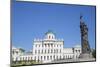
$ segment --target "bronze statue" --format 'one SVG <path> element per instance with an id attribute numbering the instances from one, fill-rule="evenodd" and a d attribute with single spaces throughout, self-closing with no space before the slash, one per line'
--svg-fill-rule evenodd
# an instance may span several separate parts
<path id="1" fill-rule="evenodd" d="M 84 22 L 82 18 L 83 16 L 81 14 L 80 19 L 80 25 L 81 37 L 81 42 L 82 50 L 82 54 L 83 54 L 85 53 L 90 54 L 91 51 L 88 39 L 88 28 L 86 24 Z"/>

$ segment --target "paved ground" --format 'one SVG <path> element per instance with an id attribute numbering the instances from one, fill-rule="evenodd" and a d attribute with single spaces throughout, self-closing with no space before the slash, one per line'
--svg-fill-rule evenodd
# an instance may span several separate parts
<path id="1" fill-rule="evenodd" d="M 87 59 L 89 58 L 85 59 L 79 58 L 81 59 L 69 59 L 57 60 L 50 62 L 51 63 L 57 63 L 70 62 L 78 62 L 91 61 L 95 61 L 95 59 L 93 58 Z"/>

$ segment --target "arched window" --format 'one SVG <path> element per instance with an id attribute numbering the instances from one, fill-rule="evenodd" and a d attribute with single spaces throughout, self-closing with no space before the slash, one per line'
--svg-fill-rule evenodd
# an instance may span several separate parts
<path id="1" fill-rule="evenodd" d="M 55 55 L 53 56 L 54 58 L 55 60 Z"/>
<path id="2" fill-rule="evenodd" d="M 16 54 L 18 54 L 18 51 L 16 51 Z"/>
<path id="3" fill-rule="evenodd" d="M 80 50 L 77 51 L 80 53 Z"/>
<path id="4" fill-rule="evenodd" d="M 77 49 L 76 52 L 77 54 Z"/>
<path id="5" fill-rule="evenodd" d="M 46 43 L 45 46 L 46 48 Z"/>
<path id="6" fill-rule="evenodd" d="M 47 60 L 49 60 L 49 56 L 47 56 Z"/>
<path id="7" fill-rule="evenodd" d="M 50 40 L 50 35 L 49 38 Z"/>
<path id="8" fill-rule="evenodd" d="M 50 56 L 50 59 L 52 59 L 52 56 Z"/>
<path id="9" fill-rule="evenodd" d="M 50 47 L 50 44 L 48 42 L 48 47 Z"/>

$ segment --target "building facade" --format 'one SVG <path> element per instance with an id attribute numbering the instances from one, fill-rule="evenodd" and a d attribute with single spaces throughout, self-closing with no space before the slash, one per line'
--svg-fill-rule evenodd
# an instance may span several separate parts
<path id="1" fill-rule="evenodd" d="M 64 41 L 65 40 L 56 38 L 56 36 L 52 31 L 48 31 L 47 33 L 46 31 L 44 38 L 42 39 L 37 39 L 35 38 L 33 42 L 33 47 L 32 54 L 28 55 L 30 54 L 26 54 L 26 55 L 23 53 L 22 53 L 19 55 L 14 55 L 11 57 L 16 58 L 20 61 L 21 60 L 35 60 L 37 62 L 47 63 L 58 60 L 76 59 L 79 58 L 79 57 L 81 53 L 81 46 L 77 46 L 70 48 L 64 48 Z M 13 61 L 17 61 L 15 60 L 17 59 L 13 60 Z M 20 53 L 20 50 L 19 51 Z"/>
<path id="2" fill-rule="evenodd" d="M 33 57 L 34 55 L 33 59 L 37 61 L 46 62 L 48 62 L 59 59 L 63 59 L 63 47 L 64 43 L 63 39 L 56 39 L 56 37 L 53 32 L 49 31 L 46 33 L 45 32 L 45 36 L 44 39 L 34 39 L 33 46 Z"/>

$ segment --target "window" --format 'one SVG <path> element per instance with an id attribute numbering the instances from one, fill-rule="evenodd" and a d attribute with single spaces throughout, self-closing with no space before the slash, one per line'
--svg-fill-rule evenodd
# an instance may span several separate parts
<path id="1" fill-rule="evenodd" d="M 38 58 L 39 60 L 39 55 Z"/>
<path id="2" fill-rule="evenodd" d="M 50 59 L 52 59 L 52 56 L 50 56 Z"/>
<path id="3" fill-rule="evenodd" d="M 45 46 L 46 48 L 46 43 Z"/>
<path id="4" fill-rule="evenodd" d="M 22 60 L 21 56 L 20 58 L 20 62 Z"/>
<path id="5" fill-rule="evenodd" d="M 74 48 L 72 48 L 73 52 L 74 54 Z"/>
<path id="6" fill-rule="evenodd" d="M 42 61 L 42 57 L 41 55 L 41 59 Z"/>
<path id="7" fill-rule="evenodd" d="M 49 60 L 49 56 L 47 56 L 47 60 Z"/>
<path id="8" fill-rule="evenodd" d="M 61 50 L 60 48 L 60 52 L 61 54 Z"/>
<path id="9" fill-rule="evenodd" d="M 46 54 L 46 49 L 45 52 Z"/>
<path id="10" fill-rule="evenodd" d="M 37 50 L 35 50 L 35 55 L 37 52 Z"/>
<path id="11" fill-rule="evenodd" d="M 71 57 L 74 58 L 74 55 Z"/>
<path id="12" fill-rule="evenodd" d="M 78 50 L 79 52 L 80 54 L 80 50 Z"/>
<path id="13" fill-rule="evenodd" d="M 16 51 L 16 54 L 18 54 L 18 51 Z"/>
<path id="14" fill-rule="evenodd" d="M 35 55 L 35 59 L 36 61 L 36 57 Z"/>
<path id="15" fill-rule="evenodd" d="M 54 58 L 55 60 L 55 55 L 53 56 Z"/>
<path id="16" fill-rule="evenodd" d="M 46 58 L 46 56 L 44 56 L 44 61 Z"/>
<path id="17" fill-rule="evenodd" d="M 56 53 L 55 49 L 54 48 L 54 53 Z"/>
<path id="18" fill-rule="evenodd" d="M 30 57 L 28 57 L 28 60 L 30 60 Z"/>
<path id="19" fill-rule="evenodd" d="M 24 56 L 23 59 L 24 61 Z"/>
<path id="20" fill-rule="evenodd" d="M 49 54 L 49 50 L 48 48 L 48 52 Z"/>
<path id="21" fill-rule="evenodd" d="M 69 58 L 67 56 L 66 54 L 66 58 Z"/>
<path id="22" fill-rule="evenodd" d="M 40 48 L 40 45 L 39 46 Z"/>
<path id="23" fill-rule="evenodd" d="M 53 50 L 51 48 L 51 53 L 53 53 Z"/>
<path id="24" fill-rule="evenodd" d="M 53 40 L 53 35 L 52 38 Z"/>
<path id="25" fill-rule="evenodd" d="M 38 50 L 38 53 L 40 53 L 40 50 Z"/>
<path id="26" fill-rule="evenodd" d="M 57 58 L 58 60 L 58 55 Z"/>
<path id="27" fill-rule="evenodd" d="M 50 35 L 49 38 L 50 40 Z"/>
<path id="28" fill-rule="evenodd" d="M 58 49 L 56 49 L 57 54 L 58 53 Z"/>
<path id="29" fill-rule="evenodd" d="M 50 47 L 50 44 L 48 44 L 48 47 Z"/>
<path id="30" fill-rule="evenodd" d="M 38 63 L 39 61 L 39 55 L 38 57 Z"/>
<path id="31" fill-rule="evenodd" d="M 51 47 L 53 47 L 53 44 L 51 42 Z"/>
<path id="32" fill-rule="evenodd" d="M 55 48 L 55 45 L 54 46 Z"/>
<path id="33" fill-rule="evenodd" d="M 24 59 L 27 60 L 27 57 Z"/>
<path id="34" fill-rule="evenodd" d="M 42 52 L 43 54 L 43 49 Z"/>
<path id="35" fill-rule="evenodd" d="M 61 55 L 60 58 L 61 60 Z"/>
<path id="36" fill-rule="evenodd" d="M 18 60 L 17 56 L 16 58 L 16 62 Z"/>
<path id="37" fill-rule="evenodd" d="M 34 47 L 37 47 L 37 43 L 36 46 Z"/>
<path id="38" fill-rule="evenodd" d="M 32 61 L 32 56 L 31 59 Z"/>
<path id="39" fill-rule="evenodd" d="M 76 51 L 77 53 L 77 50 Z"/>
<path id="40" fill-rule="evenodd" d="M 11 52 L 14 54 L 14 51 Z"/>
<path id="41" fill-rule="evenodd" d="M 65 59 L 65 56 L 62 57 Z"/>

